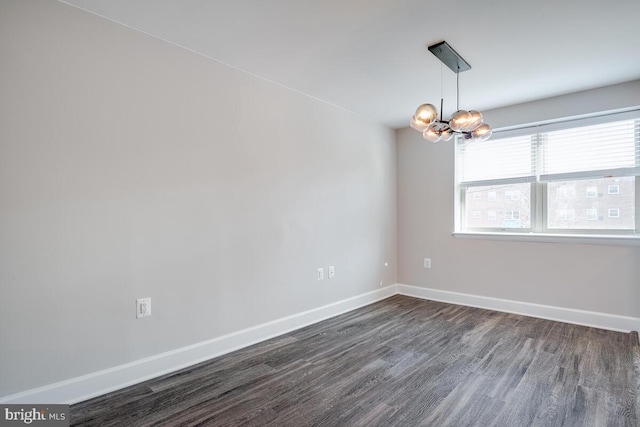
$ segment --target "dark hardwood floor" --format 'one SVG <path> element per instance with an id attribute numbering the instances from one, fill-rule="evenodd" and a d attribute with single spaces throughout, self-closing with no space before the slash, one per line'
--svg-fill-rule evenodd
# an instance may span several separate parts
<path id="1" fill-rule="evenodd" d="M 71 406 L 72 425 L 97 426 L 465 426 L 637 426 L 636 409 L 637 385 L 633 354 L 638 348 L 637 333 L 626 334 L 497 312 L 397 296 L 212 360 L 191 368 Z"/>

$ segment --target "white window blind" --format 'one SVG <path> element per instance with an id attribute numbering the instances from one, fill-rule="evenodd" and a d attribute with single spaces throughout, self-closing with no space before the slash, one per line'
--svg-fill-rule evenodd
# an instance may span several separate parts
<path id="1" fill-rule="evenodd" d="M 488 141 L 479 143 L 459 142 L 458 159 L 459 183 L 462 188 L 473 185 L 515 182 L 547 181 L 611 176 L 640 176 L 640 154 L 638 129 L 640 125 L 640 113 L 636 112 L 638 118 L 562 129 L 546 131 L 545 126 L 522 130 L 523 135 L 501 138 L 499 134 Z"/>
<path id="2" fill-rule="evenodd" d="M 461 162 L 460 175 L 462 185 L 481 182 L 490 185 L 492 181 L 519 178 L 513 181 L 521 182 L 530 181 L 535 178 L 535 172 L 533 168 L 535 161 L 535 152 L 532 148 L 533 141 L 530 135 L 501 139 L 497 138 L 480 143 L 461 143 L 460 148 L 460 158 Z"/>
<path id="3" fill-rule="evenodd" d="M 545 181 L 557 179 L 572 179 L 608 176 L 627 176 L 638 175 L 640 171 L 640 153 L 637 146 L 637 120 L 626 120 L 550 132 L 543 134 L 544 142 L 542 148 L 543 159 L 540 174 L 540 180 Z"/>

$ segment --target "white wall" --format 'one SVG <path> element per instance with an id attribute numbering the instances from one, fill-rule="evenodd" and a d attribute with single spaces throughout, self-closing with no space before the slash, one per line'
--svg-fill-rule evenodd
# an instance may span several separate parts
<path id="1" fill-rule="evenodd" d="M 47 0 L 0 0 L 0 297 L 0 396 L 126 363 L 377 289 L 381 280 L 386 284 L 396 283 L 396 153 L 394 132 L 353 114 L 63 4 Z M 135 298 L 152 297 L 153 315 L 145 320 L 135 320 Z M 316 282 L 316 267 L 336 265 L 336 279 Z"/>
<path id="2" fill-rule="evenodd" d="M 636 246 L 612 246 L 480 240 L 470 240 L 453 237 L 454 225 L 454 147 L 452 143 L 428 143 L 413 129 L 408 128 L 397 131 L 398 211 L 398 280 L 404 284 L 495 298 L 627 316 L 640 317 L 640 248 Z M 628 83 L 486 112 L 487 121 L 493 125 L 502 127 L 637 105 L 640 98 L 640 81 Z M 423 269 L 423 257 L 432 257 L 432 270 Z"/>

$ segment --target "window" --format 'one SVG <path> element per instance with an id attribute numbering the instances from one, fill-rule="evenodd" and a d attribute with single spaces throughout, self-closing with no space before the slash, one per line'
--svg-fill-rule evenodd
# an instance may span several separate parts
<path id="1" fill-rule="evenodd" d="M 635 177 L 625 177 L 623 178 L 601 178 L 574 180 L 570 181 L 550 182 L 546 184 L 548 192 L 552 192 L 563 186 L 572 185 L 578 190 L 574 199 L 561 199 L 548 197 L 546 205 L 548 216 L 546 227 L 548 231 L 558 231 L 600 229 L 612 230 L 619 229 L 633 230 L 635 226 L 635 218 L 630 215 L 619 221 L 611 221 L 605 220 L 594 223 L 597 218 L 587 217 L 586 209 L 601 209 L 604 213 L 610 208 L 616 208 L 622 205 L 634 211 Z M 588 188 L 605 188 L 616 180 L 625 190 L 619 196 L 604 196 L 595 198 L 589 197 Z M 572 222 L 562 219 L 561 211 L 572 210 L 576 213 Z"/>
<path id="2" fill-rule="evenodd" d="M 597 186 L 590 186 L 586 187 L 586 197 L 589 198 L 594 198 L 598 196 L 598 191 Z"/>
<path id="3" fill-rule="evenodd" d="M 473 219 L 481 219 L 482 216 L 480 211 L 474 211 L 473 214 Z"/>
<path id="4" fill-rule="evenodd" d="M 586 219 L 590 221 L 594 221 L 598 220 L 598 213 L 597 209 L 587 209 L 586 212 Z"/>
<path id="5" fill-rule="evenodd" d="M 506 191 L 505 192 L 505 200 L 519 200 L 520 198 L 520 192 L 516 190 L 508 190 Z"/>
<path id="6" fill-rule="evenodd" d="M 576 196 L 575 187 L 573 186 L 566 185 L 562 185 L 558 187 L 557 186 L 556 192 L 557 198 L 560 199 L 565 199 L 572 198 Z"/>
<path id="7" fill-rule="evenodd" d="M 473 199 L 476 200 L 480 200 L 481 198 L 481 194 L 482 193 L 477 192 L 473 193 Z"/>
<path id="8" fill-rule="evenodd" d="M 640 109 L 636 111 L 542 125 L 536 127 L 494 132 L 492 139 L 484 142 L 466 142 L 461 139 L 456 141 L 456 180 L 458 196 L 456 231 L 524 232 L 532 234 L 640 234 L 636 221 L 636 182 L 640 173 Z M 476 193 L 483 194 L 481 202 L 477 202 L 470 208 L 472 199 Z M 477 210 L 488 213 L 482 218 L 474 218 L 472 212 Z"/>
<path id="9" fill-rule="evenodd" d="M 509 211 L 505 211 L 505 220 L 509 220 L 518 221 L 520 220 L 520 212 L 518 211 L 511 210 Z"/>
<path id="10" fill-rule="evenodd" d="M 525 228 L 530 226 L 529 215 L 524 213 L 516 220 L 504 217 L 503 214 L 508 210 L 516 210 L 528 213 L 530 196 L 529 191 L 530 187 L 529 184 L 506 184 L 508 185 L 484 186 L 479 186 L 465 193 L 465 204 L 470 207 L 466 212 L 464 219 L 465 228 L 475 228 L 480 229 L 501 227 L 500 228 Z M 521 195 L 520 200 L 514 201 L 510 201 L 503 199 L 497 200 L 497 193 L 503 194 L 507 191 L 518 191 Z M 474 193 L 482 193 L 482 200 L 480 203 L 474 200 Z M 484 219 L 476 216 L 475 212 L 479 210 L 482 212 L 488 212 Z M 496 212 L 501 211 L 500 217 Z"/>
<path id="11" fill-rule="evenodd" d="M 558 209 L 557 212 L 556 218 L 560 221 L 574 221 L 575 219 L 575 210 L 573 209 Z"/>

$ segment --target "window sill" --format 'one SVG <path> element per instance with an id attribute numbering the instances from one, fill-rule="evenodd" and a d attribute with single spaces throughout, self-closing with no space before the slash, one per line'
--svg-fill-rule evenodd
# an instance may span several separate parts
<path id="1" fill-rule="evenodd" d="M 617 245 L 640 246 L 640 236 L 634 235 L 595 235 L 573 234 L 512 233 L 506 232 L 453 232 L 453 236 L 457 238 L 472 239 L 497 240 L 533 242 L 558 243 L 585 244 Z"/>

